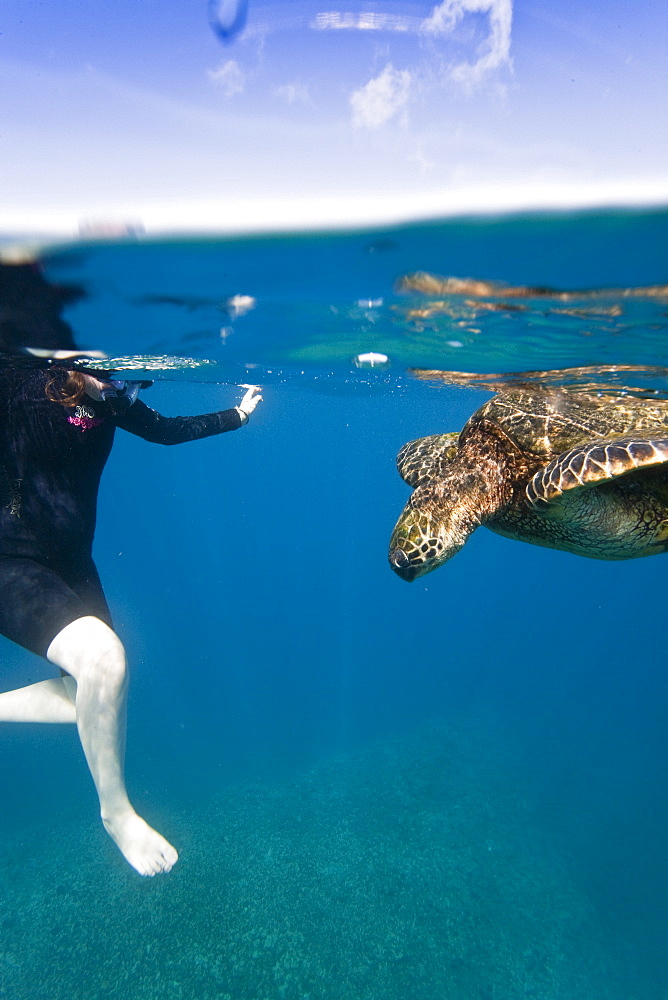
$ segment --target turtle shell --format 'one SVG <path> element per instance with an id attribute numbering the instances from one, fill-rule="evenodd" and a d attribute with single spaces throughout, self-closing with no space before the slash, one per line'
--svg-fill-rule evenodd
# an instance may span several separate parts
<path id="1" fill-rule="evenodd" d="M 657 437 L 657 431 L 665 432 L 668 427 L 668 401 L 660 400 L 650 401 L 633 397 L 578 393 L 557 389 L 539 391 L 510 391 L 499 394 L 482 406 L 469 420 L 462 433 L 462 437 L 483 420 L 495 423 L 522 452 L 549 460 L 553 456 L 566 452 L 580 444 L 597 439 L 648 438 Z"/>

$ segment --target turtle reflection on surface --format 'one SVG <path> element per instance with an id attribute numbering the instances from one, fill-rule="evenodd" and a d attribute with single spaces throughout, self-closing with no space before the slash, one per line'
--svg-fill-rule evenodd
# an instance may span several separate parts
<path id="1" fill-rule="evenodd" d="M 668 302 L 668 284 L 612 288 L 562 289 L 541 286 L 513 285 L 491 280 L 440 276 L 426 272 L 417 272 L 401 276 L 396 283 L 396 291 L 426 297 L 406 307 L 397 305 L 391 307 L 420 328 L 430 321 L 442 317 L 458 320 L 462 326 L 465 322 L 481 321 L 491 313 L 525 314 L 530 322 L 542 322 L 545 316 L 565 316 L 611 324 L 614 330 L 620 326 L 611 322 L 625 316 L 637 303 L 649 305 L 653 315 Z"/>
<path id="2" fill-rule="evenodd" d="M 392 534 L 388 556 L 392 569 L 407 582 L 431 571 L 452 557 L 480 524 L 506 537 L 600 559 L 624 559 L 660 553 L 668 550 L 668 400 L 581 391 L 560 387 L 521 384 L 504 389 L 474 413 L 460 433 L 436 434 L 407 443 L 396 458 L 400 475 L 414 490 Z M 423 375 L 433 378 L 440 373 L 430 372 Z"/>

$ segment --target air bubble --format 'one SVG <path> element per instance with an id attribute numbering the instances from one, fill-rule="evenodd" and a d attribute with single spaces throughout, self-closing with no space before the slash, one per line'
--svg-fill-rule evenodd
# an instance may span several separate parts
<path id="1" fill-rule="evenodd" d="M 388 356 L 382 353 L 370 352 L 359 354 L 353 358 L 354 364 L 359 368 L 381 368 L 389 366 L 390 360 Z"/>

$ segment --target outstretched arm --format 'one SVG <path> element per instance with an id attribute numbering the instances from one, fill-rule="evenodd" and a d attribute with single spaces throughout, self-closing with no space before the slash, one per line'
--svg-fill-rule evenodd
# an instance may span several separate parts
<path id="1" fill-rule="evenodd" d="M 250 415 L 262 398 L 257 386 L 243 386 L 248 389 L 238 407 L 201 415 L 178 417 L 166 417 L 148 407 L 139 399 L 135 401 L 124 416 L 118 419 L 117 426 L 149 441 L 166 445 L 177 444 L 199 439 L 237 429 L 247 422 Z"/>

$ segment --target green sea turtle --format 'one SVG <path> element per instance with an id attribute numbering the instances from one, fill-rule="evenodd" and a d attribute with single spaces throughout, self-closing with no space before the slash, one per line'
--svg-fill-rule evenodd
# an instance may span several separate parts
<path id="1" fill-rule="evenodd" d="M 392 569 L 407 582 L 432 571 L 454 555 L 479 524 L 507 537 L 599 559 L 623 559 L 665 552 L 668 548 L 668 401 L 553 388 L 521 387 L 501 392 L 476 411 L 460 433 L 437 434 L 409 442 L 398 452 L 397 463 L 401 476 L 414 490 L 392 534 L 388 556 Z"/>

